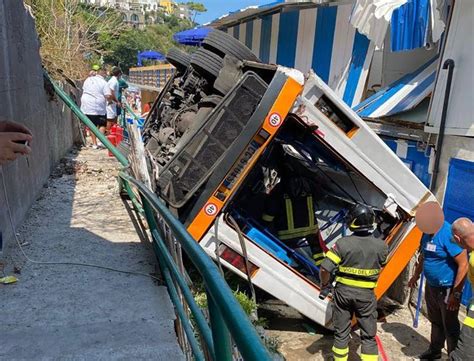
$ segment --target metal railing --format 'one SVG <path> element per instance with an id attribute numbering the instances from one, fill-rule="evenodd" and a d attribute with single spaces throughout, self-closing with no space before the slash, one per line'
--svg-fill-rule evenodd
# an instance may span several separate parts
<path id="1" fill-rule="evenodd" d="M 128 183 L 136 189 L 140 195 L 145 213 L 153 238 L 153 243 L 160 265 L 161 270 L 170 291 L 170 295 L 175 305 L 194 355 L 197 360 L 206 360 L 199 346 L 199 341 L 194 334 L 184 309 L 179 301 L 178 288 L 181 292 L 189 308 L 212 359 L 222 361 L 231 360 L 231 336 L 245 360 L 271 360 L 268 352 L 261 342 L 258 334 L 231 291 L 216 265 L 191 236 L 184 227 L 172 214 L 161 200 L 143 184 L 126 173 L 122 171 L 119 176 L 123 181 Z M 191 291 L 173 258 L 167 245 L 170 241 L 175 244 L 179 244 L 202 277 L 206 290 L 210 320 L 209 325 L 194 298 Z"/>
<path id="2" fill-rule="evenodd" d="M 124 189 L 136 205 L 138 216 L 144 215 L 149 226 L 152 237 L 153 246 L 162 274 L 193 357 L 197 360 L 231 361 L 233 353 L 233 339 L 237 349 L 244 360 L 255 361 L 271 360 L 269 353 L 263 344 L 260 337 L 213 261 L 204 251 L 158 197 L 142 183 L 126 172 L 128 161 L 89 120 L 72 100 L 56 83 L 52 81 L 56 93 L 73 112 L 99 139 L 116 157 L 125 168 L 120 172 L 119 177 Z M 175 256 L 181 257 L 180 250 L 184 251 L 201 276 L 206 290 L 209 319 L 207 319 L 195 300 L 192 292 L 184 276 L 185 274 L 182 264 L 177 264 Z M 192 323 L 189 312 L 192 316 Z"/>

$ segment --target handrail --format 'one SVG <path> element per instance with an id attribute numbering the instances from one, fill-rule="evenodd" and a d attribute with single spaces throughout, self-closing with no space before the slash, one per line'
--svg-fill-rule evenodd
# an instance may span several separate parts
<path id="1" fill-rule="evenodd" d="M 216 307 L 211 312 L 218 312 L 224 321 L 225 325 L 229 330 L 238 347 L 244 359 L 252 361 L 271 360 L 267 350 L 261 342 L 259 336 L 238 302 L 233 295 L 225 280 L 220 273 L 217 267 L 179 221 L 172 214 L 161 200 L 143 184 L 124 172 L 120 172 L 119 176 L 123 181 L 128 182 L 135 187 L 146 201 L 163 219 L 168 225 L 186 253 L 197 269 L 203 278 L 208 292 L 209 304 Z M 219 357 L 220 353 L 216 352 L 217 360 L 220 361 L 224 359 Z M 214 343 L 217 342 L 213 331 Z M 212 314 L 211 316 L 211 327 L 212 325 Z"/>
<path id="2" fill-rule="evenodd" d="M 121 104 L 124 104 L 126 109 L 126 112 L 127 110 L 129 114 L 130 112 L 130 114 L 135 120 L 139 120 L 140 118 L 141 117 L 137 115 L 126 101 L 125 101 Z"/>

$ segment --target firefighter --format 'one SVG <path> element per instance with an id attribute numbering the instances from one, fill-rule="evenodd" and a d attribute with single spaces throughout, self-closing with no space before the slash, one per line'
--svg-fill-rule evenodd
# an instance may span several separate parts
<path id="1" fill-rule="evenodd" d="M 335 361 L 347 361 L 349 351 L 348 347 L 350 336 L 352 319 L 355 314 L 361 333 L 361 360 L 378 360 L 378 350 L 375 338 L 376 334 L 377 306 L 376 298 L 373 290 L 376 286 L 380 271 L 385 264 L 389 249 L 383 241 L 372 236 L 375 223 L 375 215 L 372 209 L 362 204 L 356 204 L 348 214 L 347 223 L 353 234 L 339 239 L 336 244 L 327 253 L 320 270 L 321 292 L 330 286 L 332 275 L 335 275 L 336 286 L 333 292 L 334 296 L 333 323 L 335 331 L 335 341 L 332 349 Z"/>
<path id="2" fill-rule="evenodd" d="M 293 249 L 301 248 L 301 244 L 307 243 L 311 251 L 311 255 L 314 263 L 319 266 L 324 258 L 324 254 L 319 243 L 319 230 L 317 221 L 314 210 L 313 193 L 313 187 L 310 179 L 299 173 L 296 167 L 292 162 L 290 157 L 287 156 L 279 168 L 281 180 L 272 190 L 270 194 L 265 201 L 264 212 L 262 215 L 262 219 L 271 230 L 276 234 L 279 239 L 289 247 Z"/>

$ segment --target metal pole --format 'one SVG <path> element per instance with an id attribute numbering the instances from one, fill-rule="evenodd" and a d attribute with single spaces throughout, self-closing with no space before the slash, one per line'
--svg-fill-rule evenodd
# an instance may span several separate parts
<path id="1" fill-rule="evenodd" d="M 212 298 L 211 294 L 206 290 L 209 315 L 214 344 L 214 349 L 215 361 L 232 361 L 231 342 L 230 334 L 221 313 L 219 309 Z"/>
<path id="2" fill-rule="evenodd" d="M 206 320 L 201 310 L 194 301 L 194 298 L 183 277 L 180 272 L 178 265 L 175 264 L 171 256 L 167 251 L 166 247 L 162 238 L 157 230 L 153 230 L 152 233 L 156 249 L 165 265 L 169 270 L 172 277 L 176 282 L 183 293 L 185 299 L 195 319 L 195 321 L 199 328 L 205 342 L 212 350 L 213 346 L 213 342 L 212 335 Z M 148 209 L 149 205 L 147 205 Z"/>
<path id="3" fill-rule="evenodd" d="M 419 287 L 418 291 L 418 295 L 416 308 L 415 317 L 413 323 L 413 327 L 416 328 L 418 327 L 419 321 L 419 317 L 421 308 L 422 300 L 422 296 L 424 280 L 424 273 L 421 274 L 421 275 Z"/>
<path id="4" fill-rule="evenodd" d="M 447 116 L 447 112 L 448 108 L 451 89 L 453 74 L 455 63 L 453 59 L 447 59 L 444 63 L 442 69 L 448 69 L 448 73 L 444 100 L 439 131 L 436 148 L 436 152 L 435 163 L 433 169 L 433 174 L 430 189 L 434 194 L 436 188 L 439 170 L 439 166 L 441 157 L 442 148 L 445 132 Z"/>

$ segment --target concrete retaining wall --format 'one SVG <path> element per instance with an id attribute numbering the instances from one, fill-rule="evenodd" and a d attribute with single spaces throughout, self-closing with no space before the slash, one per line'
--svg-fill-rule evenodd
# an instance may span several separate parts
<path id="1" fill-rule="evenodd" d="M 9 200 L 15 226 L 19 226 L 47 179 L 53 166 L 66 152 L 73 145 L 74 131 L 77 127 L 71 114 L 60 101 L 50 101 L 48 96 L 44 89 L 43 74 L 39 52 L 39 42 L 35 28 L 34 20 L 27 8 L 23 5 L 23 1 L 13 0 L 0 1 L 0 119 L 8 119 L 23 123 L 32 130 L 34 137 L 32 148 L 33 152 L 29 158 L 29 168 L 24 158 L 20 159 L 3 167 L 3 171 Z M 0 230 L 3 235 L 3 249 L 5 249 L 5 242 L 12 239 L 12 230 L 10 226 L 3 189 L 2 181 L 0 178 Z"/>

